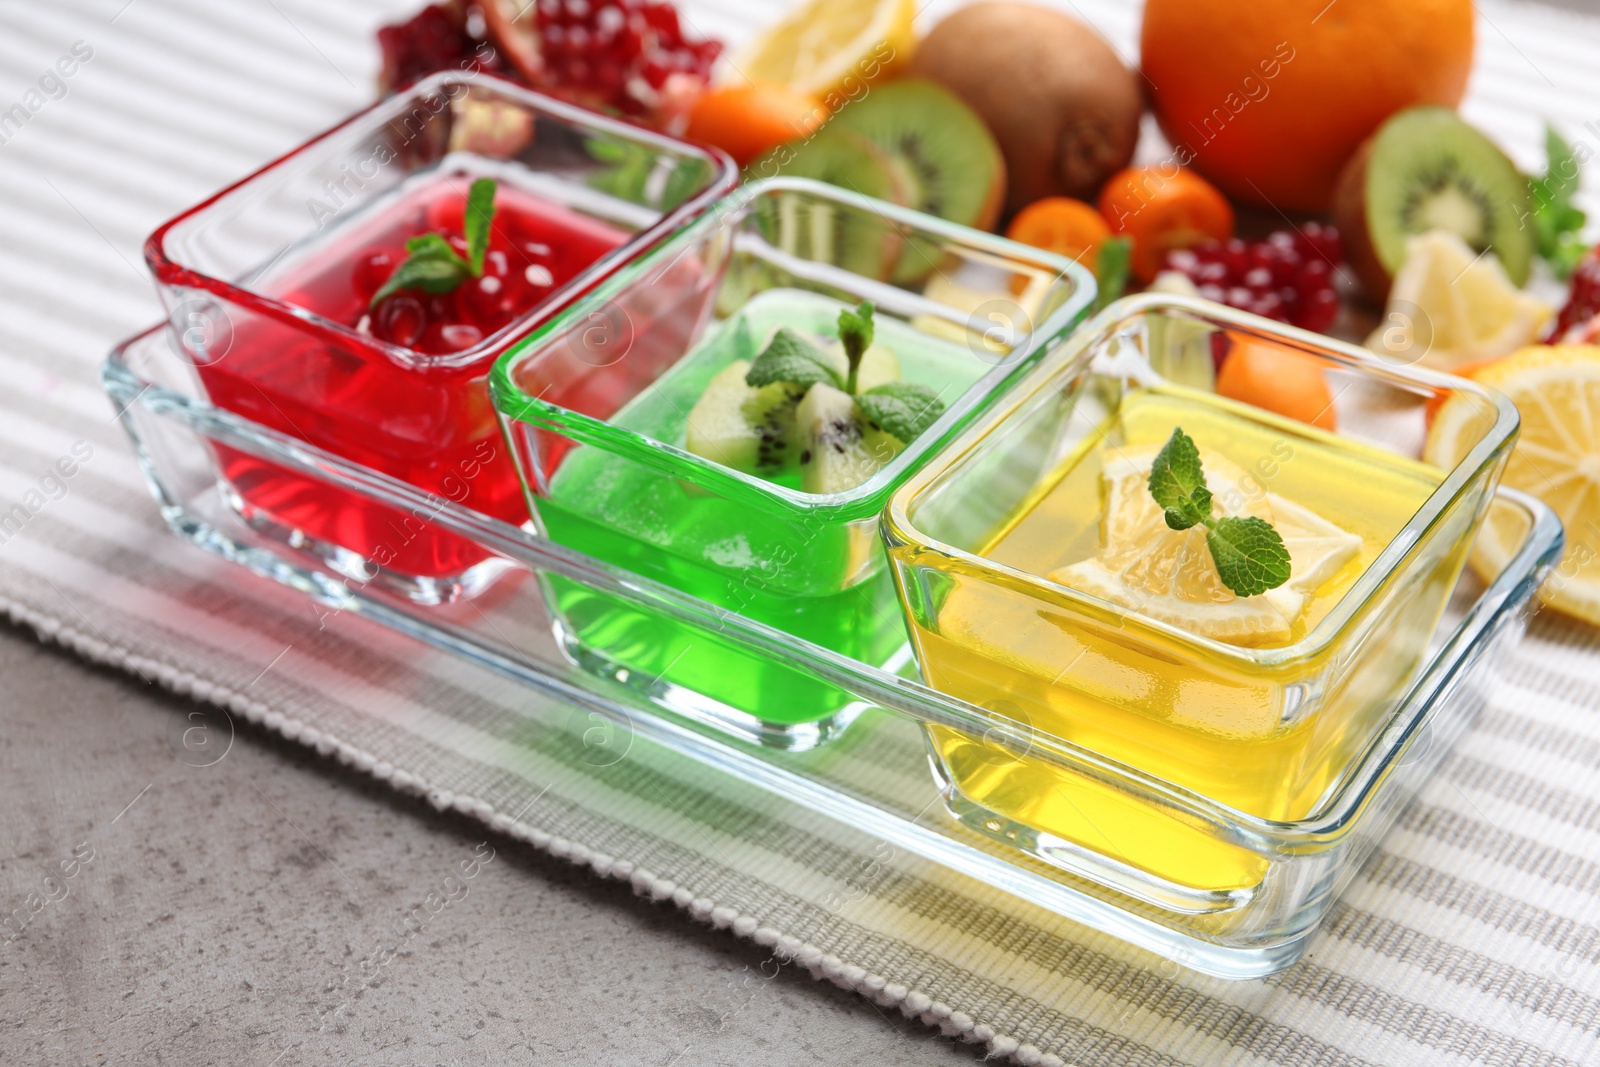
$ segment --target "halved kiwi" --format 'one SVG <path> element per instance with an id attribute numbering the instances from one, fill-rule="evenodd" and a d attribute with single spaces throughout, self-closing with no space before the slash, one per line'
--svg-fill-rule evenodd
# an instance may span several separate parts
<path id="1" fill-rule="evenodd" d="M 1347 246 L 1349 260 L 1370 296 L 1381 301 L 1405 258 L 1407 237 L 1433 230 L 1453 232 L 1477 252 L 1493 251 L 1514 284 L 1522 285 L 1528 277 L 1534 250 L 1533 232 L 1526 224 L 1529 204 L 1526 178 L 1494 143 L 1447 108 L 1422 107 L 1405 110 L 1390 118 L 1357 152 L 1343 171 L 1336 196 L 1335 215 Z"/>
<path id="2" fill-rule="evenodd" d="M 905 79 L 874 87 L 860 100 L 843 108 L 818 135 L 798 147 L 782 146 L 749 167 L 752 174 L 781 173 L 810 177 L 980 229 L 994 226 L 1005 194 L 1005 165 L 993 137 L 978 115 L 950 91 L 927 79 Z M 849 228 L 863 228 L 868 238 L 887 237 L 871 251 L 896 256 L 889 270 L 863 272 L 906 283 L 928 273 L 936 265 L 931 251 L 901 240 L 902 231 L 884 221 L 861 227 L 862 220 L 851 218 Z"/>
<path id="3" fill-rule="evenodd" d="M 911 207 L 979 230 L 992 228 L 1001 207 L 1005 183 L 1004 163 L 994 138 L 977 114 L 950 91 L 929 79 L 906 79 L 873 88 L 863 99 L 842 109 L 829 128 L 859 132 L 902 162 L 914 181 Z"/>
<path id="4" fill-rule="evenodd" d="M 861 134 L 888 152 L 912 179 L 910 206 L 932 215 L 980 229 L 992 229 L 1004 201 L 1006 179 L 1003 158 L 991 132 L 974 111 L 950 91 L 932 80 L 911 78 L 875 87 L 863 99 L 842 109 L 828 128 Z M 900 283 L 911 283 L 932 271 L 937 262 L 936 253 L 909 239 L 892 277 Z"/>
<path id="5" fill-rule="evenodd" d="M 902 247 L 896 228 L 873 211 L 826 203 L 799 195 L 781 194 L 762 203 L 760 221 L 767 238 L 784 251 L 805 259 L 835 264 L 871 278 L 888 278 Z M 797 146 L 782 146 L 751 165 L 750 174 L 782 173 L 791 176 L 810 178 L 891 203 L 908 206 L 913 199 L 914 182 L 905 165 L 865 135 L 831 126 Z"/>

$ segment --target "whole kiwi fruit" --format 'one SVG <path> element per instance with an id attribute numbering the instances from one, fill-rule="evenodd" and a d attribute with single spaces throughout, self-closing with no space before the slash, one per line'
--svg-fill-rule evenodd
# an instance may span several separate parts
<path id="1" fill-rule="evenodd" d="M 1132 161 L 1143 104 L 1137 77 L 1094 30 L 1064 13 L 1032 4 L 987 0 L 952 12 L 919 43 L 907 73 L 940 82 L 971 106 L 982 118 L 1000 146 L 1008 172 L 1007 213 L 1047 196 L 1064 195 L 1092 201 L 1106 179 Z"/>

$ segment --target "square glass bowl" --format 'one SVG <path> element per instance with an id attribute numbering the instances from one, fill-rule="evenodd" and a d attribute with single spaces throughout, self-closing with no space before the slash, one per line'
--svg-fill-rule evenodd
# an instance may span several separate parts
<path id="1" fill-rule="evenodd" d="M 1306 952 L 1334 900 L 1495 692 L 1536 590 L 1562 552 L 1561 522 L 1539 501 L 1503 487 L 1496 493 L 1495 539 L 1515 546 L 1497 575 L 1464 574 L 1434 636 L 1427 669 L 1397 702 L 1387 726 L 1321 809 L 1303 821 L 1280 823 L 1244 815 L 1045 736 L 1024 734 L 972 705 L 825 650 L 472 511 L 445 504 L 436 523 L 523 563 L 482 600 L 424 607 L 349 578 L 245 524 L 223 497 L 213 466 L 218 445 L 240 449 L 399 510 L 428 506 L 423 492 L 193 398 L 193 381 L 159 328 L 112 352 L 102 377 L 169 526 L 193 545 L 305 595 L 321 617 L 352 613 L 393 629 L 389 641 L 420 641 L 416 653 L 485 666 L 519 685 L 521 737 L 554 750 L 563 763 L 634 781 L 658 768 L 670 777 L 692 778 L 721 795 L 748 784 L 865 832 L 990 887 L 1213 975 L 1250 979 L 1285 968 Z M 1072 868 L 1044 862 L 930 808 L 925 732 L 929 722 L 1016 743 L 1036 761 L 1051 761 L 1184 819 L 1271 868 L 1258 892 L 1221 914 L 1150 904 L 1147 883 L 1109 857 L 1082 854 Z M 535 576 L 542 572 L 583 580 L 643 609 L 665 613 L 784 666 L 796 680 L 833 685 L 876 707 L 835 744 L 800 752 L 743 743 L 718 725 L 687 721 L 639 692 L 577 670 L 557 649 Z M 595 803 L 602 804 L 617 782 L 597 777 Z"/>
<path id="2" fill-rule="evenodd" d="M 192 362 L 204 393 L 216 405 L 506 522 L 526 522 L 525 503 L 489 401 L 485 379 L 494 360 L 516 339 L 621 264 L 650 246 L 738 182 L 729 158 L 556 101 L 485 73 L 437 74 L 353 117 L 161 226 L 146 243 L 146 256 L 167 309 L 172 340 Z M 477 592 L 504 564 L 481 547 L 430 527 L 428 515 L 385 510 L 232 450 L 218 456 L 235 505 L 250 522 L 364 581 L 376 580 L 423 603 Z M 494 298 L 522 288 L 528 297 L 485 312 L 484 329 L 451 336 L 454 346 L 417 340 L 432 355 L 393 341 L 405 327 L 381 328 L 365 310 L 370 291 L 403 257 L 406 238 L 438 228 L 459 234 L 468 186 L 479 177 L 498 181 L 489 257 L 504 256 L 505 278 Z M 390 257 L 388 265 L 364 265 L 373 253 Z M 528 298 L 538 302 L 504 320 Z"/>
<path id="3" fill-rule="evenodd" d="M 882 525 L 917 659 L 929 686 L 986 709 L 1032 737 L 1069 745 L 1255 819 L 1290 824 L 1320 810 L 1389 719 L 1398 696 L 1425 665 L 1428 646 L 1518 429 L 1516 410 L 1505 398 L 1463 380 L 1386 363 L 1359 349 L 1200 301 L 1147 295 L 1117 301 L 1026 375 L 1005 399 L 893 494 Z M 1260 496 L 1283 523 L 1285 499 L 1305 506 L 1361 538 L 1358 553 L 1328 579 L 1288 635 L 1254 648 L 1202 637 L 1154 609 L 1168 599 L 1131 597 L 1150 610 L 1133 609 L 1050 580 L 1051 572 L 1098 553 L 1106 504 L 1101 468 L 1164 443 L 1176 425 L 1243 474 L 1230 486 L 1210 474 L 1220 504 L 1226 492 Z M 1168 808 L 972 732 L 929 724 L 931 753 L 952 811 L 971 826 L 1067 866 L 1090 853 L 1124 866 L 1154 902 L 1201 911 L 1228 908 L 1259 890 L 1270 865 Z M 1193 355 L 1209 361 L 1213 346 L 1264 346 L 1313 363 L 1327 381 L 1340 424 L 1336 434 L 1172 382 L 1150 368 L 1182 369 Z M 1464 397 L 1478 412 L 1473 448 L 1448 472 L 1417 462 L 1422 401 L 1440 395 Z"/>
<path id="4" fill-rule="evenodd" d="M 541 533 L 558 542 L 873 666 L 906 662 L 906 639 L 877 532 L 878 517 L 890 493 L 991 401 L 1007 380 L 1065 337 L 1094 297 L 1093 279 L 1083 269 L 1060 257 L 829 186 L 798 179 L 773 179 L 747 185 L 537 330 L 499 362 L 491 380 Z M 903 378 L 938 390 L 947 407 L 940 418 L 865 482 L 841 492 L 814 495 L 799 488 L 798 476 L 772 482 L 695 455 L 684 448 L 688 416 L 712 377 L 738 359 L 750 359 L 779 324 L 832 336 L 840 309 L 874 303 L 876 342 L 895 352 Z M 573 658 L 599 674 L 624 680 L 763 741 L 787 747 L 812 745 L 843 725 L 862 705 L 835 689 L 796 682 L 775 664 L 573 581 L 555 576 L 547 585 L 553 613 Z"/>

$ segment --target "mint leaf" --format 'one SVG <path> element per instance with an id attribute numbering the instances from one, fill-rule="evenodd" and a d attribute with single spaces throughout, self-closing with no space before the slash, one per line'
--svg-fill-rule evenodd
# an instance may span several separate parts
<path id="1" fill-rule="evenodd" d="M 1559 277 L 1566 278 L 1582 254 L 1574 251 L 1581 242 L 1576 236 L 1586 222 L 1586 214 L 1571 202 L 1581 183 L 1580 164 L 1572 149 L 1553 127 L 1546 126 L 1547 167 L 1544 176 L 1528 180 L 1537 253 L 1548 262 Z"/>
<path id="2" fill-rule="evenodd" d="M 642 204 L 647 202 L 647 191 L 651 177 L 660 158 L 656 151 L 644 145 L 594 138 L 585 143 L 591 158 L 605 165 L 587 176 L 586 182 L 593 188 L 622 200 Z"/>
<path id="3" fill-rule="evenodd" d="M 1149 492 L 1163 511 L 1166 523 L 1171 529 L 1182 531 L 1203 523 L 1206 528 L 1206 541 L 1222 583 L 1239 597 L 1250 597 L 1282 585 L 1290 576 L 1290 556 L 1278 532 L 1266 521 L 1256 517 L 1212 516 L 1213 497 L 1206 483 L 1197 445 L 1177 426 L 1153 462 L 1148 481 Z"/>
<path id="4" fill-rule="evenodd" d="M 1557 238 L 1554 249 L 1546 257 L 1556 275 L 1562 278 L 1568 278 L 1591 249 L 1589 245 L 1576 231 L 1562 234 Z"/>
<path id="5" fill-rule="evenodd" d="M 710 183 L 712 167 L 707 160 L 687 158 L 680 161 L 669 174 L 657 206 L 663 212 L 670 212 L 688 200 L 696 193 Z"/>
<path id="6" fill-rule="evenodd" d="M 1098 251 L 1094 268 L 1097 281 L 1097 291 L 1095 310 L 1099 310 L 1123 295 L 1128 282 L 1130 267 L 1131 241 L 1125 237 L 1116 237 L 1104 241 Z"/>
<path id="7" fill-rule="evenodd" d="M 838 317 L 839 338 L 844 348 L 847 361 L 848 371 L 845 384 L 845 392 L 855 395 L 859 366 L 863 355 L 873 342 L 875 330 L 873 322 L 874 306 L 870 301 L 862 301 L 855 311 L 841 310 Z"/>
<path id="8" fill-rule="evenodd" d="M 417 257 L 436 257 L 454 261 L 464 269 L 470 269 L 466 261 L 460 257 L 448 240 L 437 233 L 425 233 L 408 239 L 405 246 L 408 256 Z"/>
<path id="9" fill-rule="evenodd" d="M 407 241 L 408 257 L 373 295 L 368 307 L 373 307 L 392 294 L 403 289 L 417 289 L 434 294 L 449 292 L 470 276 L 470 267 L 438 234 L 427 234 Z"/>
<path id="10" fill-rule="evenodd" d="M 934 390 L 922 384 L 903 381 L 896 381 L 879 385 L 856 397 L 857 406 L 866 418 L 904 443 L 909 443 L 927 429 L 945 411 L 945 405 Z"/>
<path id="11" fill-rule="evenodd" d="M 429 232 L 412 237 L 405 242 L 407 257 L 373 295 L 369 303 L 369 309 L 401 289 L 416 289 L 435 294 L 450 292 L 468 278 L 482 273 L 482 251 L 478 253 L 478 269 L 459 255 L 446 238 L 439 234 Z M 479 183 L 475 183 L 469 197 L 467 227 L 471 227 L 472 195 L 477 194 Z M 493 182 L 489 182 L 490 212 L 492 217 Z M 487 242 L 487 219 L 482 241 Z"/>
<path id="12" fill-rule="evenodd" d="M 1268 522 L 1255 516 L 1218 518 L 1208 523 L 1207 544 L 1223 584 L 1240 597 L 1254 596 L 1284 584 L 1291 575 L 1290 556 L 1279 534 Z"/>
<path id="13" fill-rule="evenodd" d="M 767 346 L 754 360 L 746 376 L 746 384 L 758 388 L 776 382 L 789 382 L 806 388 L 821 381 L 838 388 L 841 382 L 833 364 L 822 350 L 791 329 L 785 327 L 779 329 Z"/>
<path id="14" fill-rule="evenodd" d="M 493 179 L 481 178 L 473 182 L 469 190 L 463 225 L 463 232 L 468 248 L 468 260 L 472 276 L 478 277 L 482 276 L 495 210 L 496 183 Z"/>
<path id="15" fill-rule="evenodd" d="M 586 142 L 585 146 L 591 157 L 596 160 L 602 162 L 616 163 L 625 160 L 629 154 L 629 145 L 619 141 L 600 138 L 592 138 Z"/>
<path id="16" fill-rule="evenodd" d="M 1179 428 L 1175 428 L 1169 439 L 1156 456 L 1148 480 L 1148 488 L 1158 505 L 1163 509 L 1167 525 L 1173 530 L 1185 530 L 1210 518 L 1212 498 L 1206 484 L 1197 447 L 1192 439 Z"/>

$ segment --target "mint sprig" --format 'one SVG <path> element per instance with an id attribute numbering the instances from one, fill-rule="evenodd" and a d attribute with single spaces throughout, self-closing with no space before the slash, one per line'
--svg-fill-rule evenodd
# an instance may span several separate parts
<path id="1" fill-rule="evenodd" d="M 1586 214 L 1571 202 L 1580 185 L 1580 163 L 1571 147 L 1554 128 L 1546 125 L 1547 166 L 1544 176 L 1529 179 L 1529 192 L 1532 203 L 1532 218 L 1537 252 L 1561 279 L 1568 277 L 1589 247 L 1579 234 L 1586 221 Z"/>
<path id="2" fill-rule="evenodd" d="M 777 330 L 767 345 L 752 361 L 744 381 L 755 389 L 781 381 L 798 387 L 802 393 L 817 383 L 827 384 L 853 396 L 861 416 L 906 444 L 926 430 L 945 411 L 945 404 L 933 389 L 918 383 L 899 381 L 885 383 L 858 394 L 860 364 L 874 340 L 873 305 L 865 300 L 855 310 L 843 309 L 838 316 L 838 333 L 847 361 L 847 374 L 841 379 L 835 361 L 803 335 L 785 326 Z"/>
<path id="3" fill-rule="evenodd" d="M 1206 541 L 1222 583 L 1239 597 L 1256 596 L 1285 583 L 1291 575 L 1291 558 L 1280 536 L 1270 523 L 1256 516 L 1213 516 L 1213 496 L 1207 487 L 1197 445 L 1178 427 L 1155 458 L 1148 481 L 1149 492 L 1164 512 L 1165 521 L 1171 529 L 1182 531 L 1202 523 L 1206 528 Z"/>
<path id="4" fill-rule="evenodd" d="M 473 277 L 480 277 L 483 272 L 495 211 L 496 182 L 492 179 L 481 178 L 474 181 L 469 189 L 463 224 L 463 235 L 468 246 L 470 266 Z"/>
<path id="5" fill-rule="evenodd" d="M 1125 237 L 1116 237 L 1105 240 L 1099 248 L 1094 266 L 1097 284 L 1097 295 L 1094 310 L 1098 311 L 1122 296 L 1127 287 L 1130 273 L 1131 241 Z"/>
<path id="6" fill-rule="evenodd" d="M 462 258 L 444 237 L 436 233 L 421 234 L 406 241 L 407 257 L 373 295 L 368 307 L 375 307 L 384 299 L 403 289 L 414 289 L 433 294 L 448 293 L 468 279 L 482 276 L 495 210 L 496 181 L 484 177 L 473 182 L 469 190 L 463 224 L 464 237 L 468 247 L 468 257 Z"/>
<path id="7" fill-rule="evenodd" d="M 919 383 L 903 381 L 883 383 L 855 397 L 856 405 L 866 418 L 903 442 L 910 442 L 922 433 L 943 413 L 945 406 L 933 389 Z"/>
<path id="8" fill-rule="evenodd" d="M 753 360 L 745 380 L 750 387 L 758 388 L 777 382 L 788 382 L 806 388 L 821 381 L 838 388 L 842 385 L 835 366 L 818 347 L 791 329 L 784 327 L 777 331 L 765 349 Z"/>
<path id="9" fill-rule="evenodd" d="M 839 338 L 845 351 L 848 369 L 844 391 L 854 396 L 857 390 L 858 371 L 863 355 L 873 342 L 875 330 L 873 321 L 874 307 L 869 301 L 862 301 L 854 311 L 847 309 L 839 311 L 838 323 Z"/>

